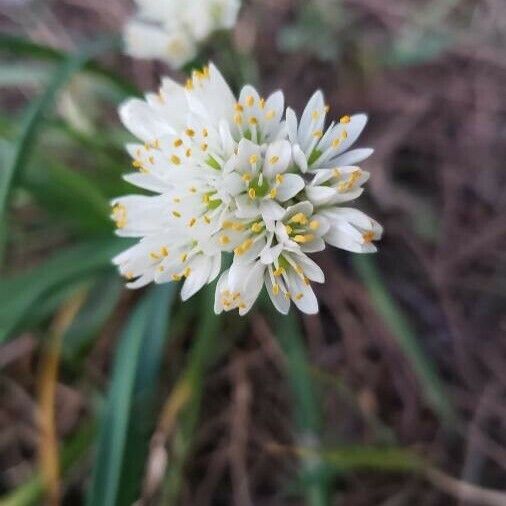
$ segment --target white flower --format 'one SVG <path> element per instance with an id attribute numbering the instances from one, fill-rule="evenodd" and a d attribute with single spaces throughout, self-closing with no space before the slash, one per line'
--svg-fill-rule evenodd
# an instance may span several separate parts
<path id="1" fill-rule="evenodd" d="M 124 30 L 125 51 L 135 58 L 158 59 L 166 62 L 170 65 L 177 68 L 181 67 L 196 56 L 199 43 L 206 39 L 212 32 L 222 29 L 231 29 L 235 24 L 240 6 L 240 0 L 186 0 L 182 1 L 162 0 L 136 0 L 138 11 L 125 25 Z"/>
<path id="2" fill-rule="evenodd" d="M 184 279 L 181 294 L 184 301 L 219 275 L 223 252 L 233 255 L 232 266 L 221 274 L 216 289 L 215 312 L 237 309 L 241 315 L 249 311 L 264 285 L 275 307 L 282 313 L 287 313 L 292 301 L 301 311 L 311 314 L 319 310 L 311 282 L 323 283 L 325 275 L 308 254 L 323 250 L 327 244 L 350 251 L 364 253 L 376 251 L 373 242 L 382 236 L 381 225 L 361 212 L 341 205 L 356 199 L 370 175 L 354 164 L 371 153 L 366 149 L 346 150 L 362 130 L 366 117 L 362 115 L 348 117 L 317 138 L 307 134 L 315 128 L 323 130 L 325 109 L 320 91 L 311 98 L 299 124 L 294 112 L 288 109 L 284 120 L 284 100 L 282 92 L 277 91 L 264 100 L 252 86 L 244 86 L 237 99 L 216 67 L 210 66 L 194 73 L 184 86 L 165 78 L 157 94 L 147 94 L 144 100 L 132 98 L 122 105 L 119 112 L 123 123 L 140 142 L 126 145 L 136 172 L 125 175 L 126 181 L 155 194 L 151 196 L 131 195 L 113 200 L 113 215 L 120 236 L 140 238 L 139 242 L 113 259 L 132 288 Z M 329 139 L 338 134 L 342 140 L 337 148 Z"/>

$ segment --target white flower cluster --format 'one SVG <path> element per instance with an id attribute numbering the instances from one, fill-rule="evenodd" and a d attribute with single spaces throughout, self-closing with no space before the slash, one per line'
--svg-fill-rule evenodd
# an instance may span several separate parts
<path id="1" fill-rule="evenodd" d="M 138 8 L 137 12 L 126 24 L 124 30 L 124 37 L 126 52 L 130 55 L 137 58 L 158 59 L 166 62 L 173 67 L 179 68 L 196 56 L 198 44 L 206 39 L 212 32 L 222 29 L 231 29 L 235 24 L 240 6 L 240 0 L 136 0 Z"/>
<path id="2" fill-rule="evenodd" d="M 142 142 L 127 146 L 137 172 L 124 176 L 128 182 L 158 195 L 152 196 L 130 195 L 113 201 L 113 216 L 121 236 L 142 238 L 138 243 L 113 259 L 133 289 L 153 282 L 184 281 L 180 295 L 184 301 L 220 274 L 223 252 L 234 254 L 231 266 L 221 274 L 216 289 L 215 312 L 237 308 L 242 316 L 252 307 L 264 284 L 275 307 L 282 313 L 288 313 L 291 301 L 306 314 L 318 312 L 318 303 L 309 282 L 324 282 L 324 272 L 306 254 L 323 250 L 327 244 L 353 252 L 364 253 L 377 251 L 372 241 L 380 238 L 383 228 L 361 211 L 341 205 L 359 197 L 370 174 L 354 165 L 371 155 L 372 149 L 349 149 L 364 128 L 367 117 L 362 114 L 345 116 L 325 127 L 327 108 L 320 90 L 312 96 L 299 121 L 290 107 L 285 112 L 283 92 L 277 91 L 264 100 L 251 85 L 244 86 L 237 100 L 217 68 L 212 65 L 194 73 L 184 87 L 165 77 L 158 94 L 148 94 L 144 99 L 130 99 L 120 107 L 120 116 L 125 126 Z"/>

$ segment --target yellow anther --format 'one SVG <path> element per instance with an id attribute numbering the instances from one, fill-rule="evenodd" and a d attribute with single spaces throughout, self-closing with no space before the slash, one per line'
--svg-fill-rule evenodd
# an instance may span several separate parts
<path id="1" fill-rule="evenodd" d="M 340 145 L 341 141 L 339 138 L 335 138 L 335 140 L 334 138 L 331 144 L 333 148 L 336 148 Z"/>
<path id="2" fill-rule="evenodd" d="M 165 246 L 163 246 L 160 251 L 162 256 L 166 257 L 167 256 L 169 255 L 169 249 Z"/>
<path id="3" fill-rule="evenodd" d="M 226 235 L 224 234 L 220 236 L 219 239 L 220 244 L 224 246 L 230 243 L 230 238 Z"/>
<path id="4" fill-rule="evenodd" d="M 193 227 L 195 224 L 197 220 L 195 217 L 193 217 L 189 220 L 188 225 L 189 227 Z"/>
<path id="5" fill-rule="evenodd" d="M 319 221 L 317 220 L 311 220 L 309 224 L 309 228 L 314 231 L 318 229 L 320 225 Z"/>
<path id="6" fill-rule="evenodd" d="M 294 300 L 298 300 L 297 301 L 303 298 L 303 294 L 304 293 L 300 292 L 296 294 L 294 298 L 296 299 Z"/>
<path id="7" fill-rule="evenodd" d="M 154 156 L 150 155 L 148 158 L 149 163 L 152 165 L 153 165 L 155 161 Z"/>
<path id="8" fill-rule="evenodd" d="M 348 135 L 346 131 L 344 129 L 341 134 L 341 140 L 343 140 L 347 139 Z"/>
<path id="9" fill-rule="evenodd" d="M 323 136 L 323 132 L 320 128 L 319 130 L 315 130 L 312 135 L 313 135 L 314 138 L 319 139 Z"/>
<path id="10" fill-rule="evenodd" d="M 176 165 L 179 165 L 181 162 L 180 158 L 176 155 L 172 155 L 170 159 L 171 162 Z"/>
<path id="11" fill-rule="evenodd" d="M 284 225 L 285 230 L 289 236 L 292 232 L 292 228 L 291 226 L 286 224 L 287 225 Z"/>
<path id="12" fill-rule="evenodd" d="M 249 162 L 251 165 L 255 165 L 257 163 L 258 159 L 258 155 L 256 154 L 252 154 L 249 158 Z"/>
<path id="13" fill-rule="evenodd" d="M 277 188 L 273 187 L 275 188 L 272 188 L 269 192 L 269 196 L 271 199 L 275 199 L 277 195 Z"/>
<path id="14" fill-rule="evenodd" d="M 265 113 L 265 116 L 267 120 L 271 120 L 275 117 L 276 113 L 275 111 L 271 109 Z"/>
<path id="15" fill-rule="evenodd" d="M 181 146 L 183 143 L 182 139 L 179 138 L 175 140 L 173 144 L 176 148 Z"/>
<path id="16" fill-rule="evenodd" d="M 339 178 L 341 177 L 341 173 L 339 169 L 338 168 L 334 168 L 333 170 L 332 168 L 332 176 L 335 178 Z"/>
<path id="17" fill-rule="evenodd" d="M 125 227 L 127 220 L 127 216 L 126 207 L 122 204 L 116 204 L 113 208 L 112 210 L 113 218 L 116 224 L 117 228 L 121 229 Z"/>
<path id="18" fill-rule="evenodd" d="M 209 204 L 210 200 L 210 198 L 209 194 L 204 194 L 202 197 L 202 202 L 206 204 Z"/>
<path id="19" fill-rule="evenodd" d="M 304 244 L 308 242 L 311 242 L 314 238 L 315 237 L 311 234 L 306 234 L 304 235 L 298 234 L 293 237 L 293 240 L 298 243 Z"/>
<path id="20" fill-rule="evenodd" d="M 152 144 L 151 144 L 154 149 L 159 149 L 160 147 L 160 143 L 159 139 L 154 139 L 156 140 L 152 141 Z"/>
<path id="21" fill-rule="evenodd" d="M 149 255 L 151 259 L 155 260 L 159 260 L 160 258 L 159 254 L 155 252 L 150 252 Z"/>
<path id="22" fill-rule="evenodd" d="M 172 277 L 171 275 L 173 281 L 179 281 L 181 280 L 181 276 L 175 273 L 173 275 L 172 273 Z"/>
<path id="23" fill-rule="evenodd" d="M 254 116 L 253 116 L 249 118 L 249 121 L 248 119 L 250 125 L 257 125 L 258 123 L 258 119 Z"/>
<path id="24" fill-rule="evenodd" d="M 272 287 L 272 290 L 274 295 L 278 295 L 279 293 L 279 285 L 276 283 L 274 283 Z"/>
<path id="25" fill-rule="evenodd" d="M 236 113 L 234 116 L 234 122 L 239 125 L 240 124 L 242 123 L 243 119 L 242 114 L 240 113 Z"/>
<path id="26" fill-rule="evenodd" d="M 190 90 L 192 90 L 194 88 L 193 81 L 191 78 L 188 78 L 186 81 L 185 85 L 185 89 Z"/>
<path id="27" fill-rule="evenodd" d="M 371 230 L 364 232 L 362 235 L 363 240 L 365 244 L 369 244 L 374 240 L 375 236 L 374 232 Z"/>
<path id="28" fill-rule="evenodd" d="M 244 302 L 241 302 L 238 306 L 239 309 L 246 309 L 247 306 L 246 305 Z"/>
<path id="29" fill-rule="evenodd" d="M 263 227 L 263 222 L 256 222 L 252 224 L 250 230 L 255 233 L 258 233 L 262 231 Z"/>
<path id="30" fill-rule="evenodd" d="M 245 102 L 248 107 L 252 107 L 253 106 L 255 101 L 253 96 L 249 95 L 248 97 L 247 95 Z"/>
<path id="31" fill-rule="evenodd" d="M 186 267 L 186 268 L 183 273 L 183 276 L 187 278 L 189 277 L 191 273 L 191 269 L 190 267 Z"/>
<path id="32" fill-rule="evenodd" d="M 269 163 L 272 165 L 276 164 L 279 160 L 279 156 L 275 155 L 274 155 L 269 158 Z"/>
<path id="33" fill-rule="evenodd" d="M 278 185 L 282 183 L 284 179 L 284 175 L 280 174 L 276 174 L 275 179 L 276 184 L 278 184 Z"/>
<path id="34" fill-rule="evenodd" d="M 263 109 L 265 106 L 265 98 L 261 97 L 259 100 L 259 104 L 261 109 Z"/>
<path id="35" fill-rule="evenodd" d="M 184 263 L 185 263 L 188 257 L 188 254 L 187 253 L 183 253 L 180 258 L 181 258 L 181 262 Z"/>
<path id="36" fill-rule="evenodd" d="M 248 195 L 251 199 L 255 199 L 256 195 L 256 192 L 254 188 L 250 188 L 248 191 Z"/>
<path id="37" fill-rule="evenodd" d="M 243 181 L 247 182 L 247 183 L 251 181 L 252 177 L 251 174 L 247 173 L 244 173 L 242 176 Z"/>
<path id="38" fill-rule="evenodd" d="M 210 224 L 211 223 L 211 219 L 206 215 L 204 215 L 203 218 L 206 224 Z"/>
<path id="39" fill-rule="evenodd" d="M 164 267 L 163 265 L 159 265 L 157 268 L 157 269 L 159 272 L 163 272 L 165 268 Z"/>
<path id="40" fill-rule="evenodd" d="M 133 272 L 130 271 L 124 274 L 124 275 L 127 280 L 129 280 L 133 279 L 134 275 Z"/>
<path id="41" fill-rule="evenodd" d="M 235 111 L 239 112 L 243 112 L 244 109 L 242 105 L 238 102 L 239 103 L 236 103 L 234 107 Z"/>
<path id="42" fill-rule="evenodd" d="M 182 200 L 178 197 L 174 197 L 173 200 L 174 203 L 180 203 L 181 201 Z"/>
<path id="43" fill-rule="evenodd" d="M 341 117 L 339 121 L 342 124 L 346 124 L 350 123 L 351 119 L 352 118 L 348 115 L 345 115 Z"/>
<path id="44" fill-rule="evenodd" d="M 173 216 L 177 218 L 180 218 L 181 217 L 181 213 L 175 210 L 173 211 L 172 212 Z"/>
<path id="45" fill-rule="evenodd" d="M 190 187 L 188 191 L 191 193 L 196 193 L 197 191 L 197 189 L 196 188 L 192 186 L 193 187 Z"/>
<path id="46" fill-rule="evenodd" d="M 194 137 L 195 133 L 195 131 L 193 129 L 189 128 L 188 127 L 185 131 L 186 135 L 191 138 L 192 137 Z"/>
<path id="47" fill-rule="evenodd" d="M 324 112 L 327 113 L 330 111 L 330 107 L 329 105 L 325 105 L 324 108 Z"/>
<path id="48" fill-rule="evenodd" d="M 208 137 L 208 131 L 205 127 L 202 131 L 202 136 L 204 137 Z"/>
<path id="49" fill-rule="evenodd" d="M 200 147 L 202 151 L 206 151 L 208 148 L 208 144 L 204 142 L 205 143 L 201 143 Z"/>
<path id="50" fill-rule="evenodd" d="M 313 110 L 311 114 L 313 120 L 317 120 L 319 116 L 319 111 L 315 110 Z"/>
<path id="51" fill-rule="evenodd" d="M 253 242 L 252 240 L 248 238 L 240 245 L 234 249 L 234 253 L 238 255 L 241 255 L 251 248 Z"/>
<path id="52" fill-rule="evenodd" d="M 142 165 L 141 161 L 137 160 L 133 160 L 132 162 L 132 166 L 135 168 L 141 168 L 142 166 Z"/>
<path id="53" fill-rule="evenodd" d="M 188 148 L 185 153 L 186 157 L 190 158 L 192 154 L 192 150 L 189 148 Z"/>
<path id="54" fill-rule="evenodd" d="M 278 277 L 285 273 L 285 269 L 282 267 L 278 267 L 277 269 L 273 271 L 273 275 L 277 277 Z"/>
<path id="55" fill-rule="evenodd" d="M 308 223 L 308 219 L 306 215 L 304 213 L 300 212 L 290 218 L 289 222 L 291 223 L 295 223 L 303 225 L 305 225 Z"/>

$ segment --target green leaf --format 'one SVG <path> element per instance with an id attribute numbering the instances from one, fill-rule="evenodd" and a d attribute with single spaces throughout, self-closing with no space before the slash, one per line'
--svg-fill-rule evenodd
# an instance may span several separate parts
<path id="1" fill-rule="evenodd" d="M 67 59 L 68 55 L 63 51 L 19 37 L 5 34 L 0 36 L 0 50 L 20 56 L 24 56 L 46 61 L 60 63 Z M 84 70 L 106 79 L 113 84 L 126 95 L 141 95 L 139 89 L 122 76 L 110 71 L 94 61 L 86 61 L 83 66 Z M 113 47 L 119 47 L 121 42 L 117 39 L 109 39 Z"/>
<path id="2" fill-rule="evenodd" d="M 155 393 L 156 382 L 160 368 L 170 312 L 169 306 L 175 290 L 174 283 L 160 286 L 154 286 L 136 307 L 123 332 L 116 354 L 108 396 L 101 423 L 91 485 L 89 491 L 87 504 L 106 506 L 132 504 L 137 498 L 140 487 L 144 462 L 147 449 L 149 432 L 154 418 L 152 410 Z"/>
<path id="3" fill-rule="evenodd" d="M 23 169 L 36 142 L 38 132 L 43 122 L 44 116 L 50 109 L 59 90 L 66 85 L 74 73 L 81 69 L 86 63 L 99 54 L 113 47 L 113 41 L 101 39 L 85 45 L 78 53 L 66 57 L 54 73 L 43 94 L 31 102 L 27 110 L 22 124 L 21 133 L 16 143 L 11 159 L 0 173 L 0 222 L 4 221 L 4 214 L 6 210 L 8 196 L 17 173 Z"/>
<path id="4" fill-rule="evenodd" d="M 200 305 L 201 310 L 200 314 L 201 318 L 196 331 L 182 380 L 191 394 L 189 401 L 180 415 L 178 425 L 179 429 L 173 438 L 174 444 L 171 462 L 166 473 L 163 494 L 163 504 L 172 504 L 177 502 L 183 482 L 184 465 L 192 448 L 196 429 L 199 418 L 204 387 L 205 375 L 207 369 L 215 360 L 219 353 L 218 340 L 220 328 L 220 317 L 213 313 L 215 283 L 204 288 L 198 297 L 202 301 Z"/>
<path id="5" fill-rule="evenodd" d="M 112 233 L 113 229 L 112 221 L 109 217 L 110 207 L 108 201 L 96 184 L 85 175 L 53 162 L 51 163 L 38 162 L 29 166 L 21 176 L 20 184 L 33 195 L 39 204 L 61 222 L 66 222 L 73 226 L 73 231 L 77 228 L 82 232 L 90 234 Z"/>
<path id="6" fill-rule="evenodd" d="M 109 275 L 100 275 L 98 279 L 90 290 L 86 300 L 81 309 L 66 332 L 63 337 L 63 345 L 62 354 L 65 360 L 70 361 L 84 349 L 87 348 L 91 340 L 97 335 L 104 324 L 109 318 L 118 304 L 124 284 L 118 273 L 114 272 Z"/>
<path id="7" fill-rule="evenodd" d="M 101 270 L 112 268 L 111 258 L 125 247 L 125 242 L 114 238 L 108 238 L 88 242 L 68 249 L 55 255 L 38 266 L 18 275 L 0 281 L 0 344 L 16 330 L 24 327 L 25 321 L 39 304 L 57 290 L 62 289 L 70 283 L 83 280 Z"/>
<path id="8" fill-rule="evenodd" d="M 456 416 L 436 368 L 419 343 L 415 332 L 407 318 L 391 296 L 380 275 L 372 258 L 365 255 L 353 255 L 353 262 L 356 269 L 366 286 L 369 292 L 374 305 L 397 340 L 399 346 L 412 365 L 421 385 L 424 396 L 437 414 L 450 426 L 455 422 Z"/>
<path id="9" fill-rule="evenodd" d="M 311 442 L 314 453 L 310 455 L 301 455 L 301 477 L 305 492 L 307 504 L 314 506 L 325 506 L 328 502 L 328 483 L 329 473 L 326 465 L 318 456 L 322 423 L 321 404 L 316 396 L 316 391 L 311 377 L 309 363 L 302 335 L 296 318 L 293 313 L 286 316 L 276 316 L 276 335 L 287 360 L 287 376 L 292 392 L 296 431 L 296 438 L 299 444 L 304 446 Z"/>

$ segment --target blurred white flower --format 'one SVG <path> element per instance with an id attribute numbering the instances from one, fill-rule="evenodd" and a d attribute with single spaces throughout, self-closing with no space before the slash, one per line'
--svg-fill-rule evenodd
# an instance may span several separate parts
<path id="1" fill-rule="evenodd" d="M 287 313 L 292 301 L 302 312 L 315 313 L 319 307 L 310 282 L 324 283 L 324 273 L 307 254 L 323 250 L 327 244 L 350 251 L 364 253 L 377 251 L 373 242 L 381 237 L 382 227 L 362 212 L 342 205 L 358 197 L 369 175 L 355 164 L 373 152 L 367 148 L 347 151 L 367 122 L 364 115 L 344 116 L 337 125 L 331 124 L 324 135 L 324 117 L 327 111 L 321 92 L 314 94 L 298 123 L 295 112 L 288 109 L 284 120 L 284 97 L 280 90 L 263 99 L 252 86 L 246 85 L 236 99 L 217 68 L 212 65 L 193 73 L 184 86 L 165 77 L 157 94 L 147 94 L 144 100 L 130 99 L 120 107 L 120 116 L 125 126 L 142 142 L 127 145 L 137 171 L 124 177 L 130 183 L 156 194 L 152 196 L 130 195 L 113 200 L 113 215 L 120 236 L 140 238 L 140 242 L 113 259 L 131 288 L 184 279 L 181 296 L 185 300 L 219 275 L 223 253 L 232 254 L 232 265 L 221 274 L 216 291 L 215 312 L 237 309 L 241 315 L 248 312 L 264 285 L 275 307 L 282 313 Z"/>
<path id="2" fill-rule="evenodd" d="M 198 44 L 207 38 L 215 31 L 222 29 L 231 29 L 235 24 L 240 6 L 240 0 L 136 0 L 138 9 L 135 15 L 124 25 L 124 41 L 127 54 L 137 58 L 156 59 L 164 61 L 174 67 L 179 68 L 196 56 Z"/>

